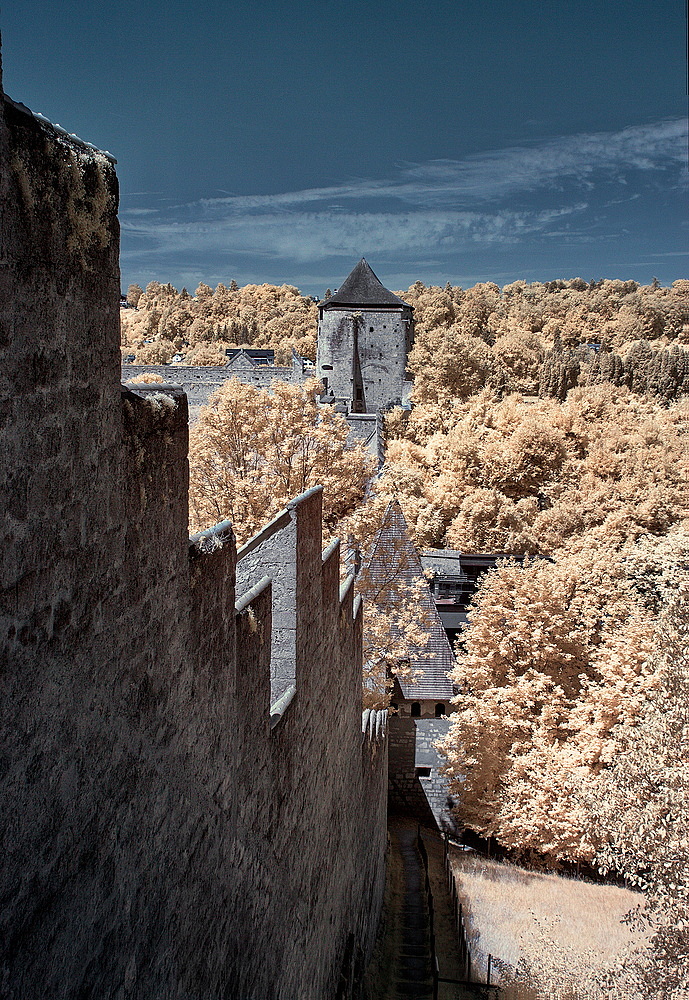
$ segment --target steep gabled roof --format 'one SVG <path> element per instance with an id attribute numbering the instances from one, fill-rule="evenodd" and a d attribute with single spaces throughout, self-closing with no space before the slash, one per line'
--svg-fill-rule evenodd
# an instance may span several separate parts
<path id="1" fill-rule="evenodd" d="M 397 678 L 403 694 L 407 700 L 428 699 L 446 702 L 453 696 L 452 684 L 447 675 L 455 665 L 449 641 L 427 584 L 420 595 L 420 603 L 429 623 L 428 633 L 429 637 L 426 647 L 413 654 L 410 660 L 411 671 L 422 671 L 416 680 Z M 386 579 L 393 577 L 410 585 L 423 575 L 422 564 L 417 551 L 409 535 L 408 527 L 399 503 L 394 499 L 388 506 L 380 529 L 363 569 L 373 583 L 384 593 Z M 404 595 L 393 595 L 392 600 L 404 600 Z"/>
<path id="2" fill-rule="evenodd" d="M 392 306 L 412 308 L 392 292 L 385 288 L 363 257 L 335 293 L 321 303 L 321 307 L 326 309 L 337 305 L 360 306 Z"/>

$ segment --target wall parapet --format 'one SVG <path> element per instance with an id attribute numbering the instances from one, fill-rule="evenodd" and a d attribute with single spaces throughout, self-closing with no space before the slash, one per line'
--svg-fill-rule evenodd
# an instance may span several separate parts
<path id="1" fill-rule="evenodd" d="M 285 713 L 291 704 L 297 692 L 296 685 L 292 683 L 274 704 L 270 708 L 270 723 L 271 731 L 281 721 Z"/>
<path id="2" fill-rule="evenodd" d="M 73 134 L 68 132 L 58 124 L 52 122 L 40 113 L 34 112 L 21 102 L 14 101 L 5 94 L 2 94 L 3 102 L 17 112 L 25 115 L 58 138 L 83 151 L 100 155 L 114 165 L 118 162 L 108 150 L 103 150 Z"/>
<path id="3" fill-rule="evenodd" d="M 249 608 L 252 604 L 263 592 L 272 587 L 272 578 L 265 576 L 260 580 L 236 601 L 235 606 L 235 611 L 238 615 Z"/>
<path id="4" fill-rule="evenodd" d="M 227 543 L 234 540 L 234 534 L 232 522 L 227 519 L 209 528 L 196 533 L 189 538 L 189 542 L 190 548 L 201 553 L 207 553 L 223 547 Z"/>

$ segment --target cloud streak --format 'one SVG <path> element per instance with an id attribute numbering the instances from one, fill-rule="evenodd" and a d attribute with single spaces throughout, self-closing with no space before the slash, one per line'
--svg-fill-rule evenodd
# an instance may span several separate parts
<path id="1" fill-rule="evenodd" d="M 255 212 L 293 208 L 326 201 L 346 202 L 391 199 L 417 206 L 449 201 L 456 207 L 500 200 L 516 193 L 526 193 L 571 182 L 589 187 L 596 173 L 618 181 L 627 172 L 665 170 L 686 165 L 687 123 L 684 118 L 647 125 L 633 127 L 614 133 L 587 133 L 554 139 L 533 147 L 512 147 L 471 156 L 463 160 L 439 160 L 401 166 L 395 178 L 381 180 L 359 179 L 332 186 L 268 195 L 233 196 L 201 200 L 198 204 L 209 211 Z"/>
<path id="2" fill-rule="evenodd" d="M 582 242 L 609 237 L 612 226 L 605 230 L 606 213 L 613 204 L 637 199 L 645 189 L 676 190 L 686 178 L 687 122 L 670 120 L 609 133 L 589 133 L 548 140 L 537 145 L 505 148 L 459 159 L 399 165 L 388 179 L 350 179 L 336 185 L 274 194 L 224 196 L 171 207 L 159 204 L 122 212 L 123 260 L 134 265 L 155 257 L 190 262 L 200 255 L 266 258 L 303 264 L 328 257 L 354 258 L 364 251 L 384 258 L 410 261 L 421 256 L 442 259 L 468 248 L 516 244 L 542 235 L 568 242 Z"/>
<path id="3" fill-rule="evenodd" d="M 503 211 L 488 213 L 426 211 L 391 213 L 344 213 L 312 212 L 278 213 L 225 217 L 210 224 L 206 221 L 192 221 L 184 223 L 128 222 L 124 224 L 130 236 L 145 239 L 146 245 L 138 253 L 181 253 L 200 250 L 221 253 L 231 247 L 253 255 L 269 254 L 302 262 L 324 256 L 355 256 L 363 245 L 371 252 L 407 256 L 426 252 L 433 246 L 436 253 L 448 252 L 464 244 L 483 244 L 515 242 L 529 233 L 539 232 L 556 221 L 583 210 L 586 205 L 580 204 L 562 209 L 531 213 Z"/>

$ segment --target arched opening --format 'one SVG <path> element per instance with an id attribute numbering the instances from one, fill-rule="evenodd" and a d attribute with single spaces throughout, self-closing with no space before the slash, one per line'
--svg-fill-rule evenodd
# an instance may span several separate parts
<path id="1" fill-rule="evenodd" d="M 414 702 L 411 706 L 411 717 L 421 717 L 421 706 L 419 702 Z"/>
<path id="2" fill-rule="evenodd" d="M 445 705 L 442 703 L 436 703 L 435 710 L 435 718 L 442 718 L 445 714 Z"/>

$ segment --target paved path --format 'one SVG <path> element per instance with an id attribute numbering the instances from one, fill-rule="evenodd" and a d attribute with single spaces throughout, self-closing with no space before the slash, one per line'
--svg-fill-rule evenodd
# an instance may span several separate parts
<path id="1" fill-rule="evenodd" d="M 384 937 L 379 943 L 374 978 L 368 982 L 367 1000 L 430 1000 L 433 996 L 430 938 L 430 923 L 425 887 L 425 870 L 417 845 L 417 823 L 403 818 L 391 818 L 389 825 L 390 842 Z M 460 978 L 462 971 L 459 949 L 454 931 L 451 901 L 446 889 L 442 861 L 442 843 L 439 836 L 424 830 L 424 840 L 429 858 L 429 872 L 434 900 L 436 941 L 441 977 Z M 437 1000 L 476 1000 L 477 992 L 467 991 L 461 986 L 440 983 Z"/>
<path id="2" fill-rule="evenodd" d="M 415 825 L 397 824 L 390 828 L 391 850 L 396 850 L 401 862 L 402 892 L 398 898 L 400 925 L 397 960 L 395 965 L 392 997 L 432 998 L 433 988 L 429 931 L 429 916 L 425 888 L 425 871 L 416 843 L 417 830 Z"/>

